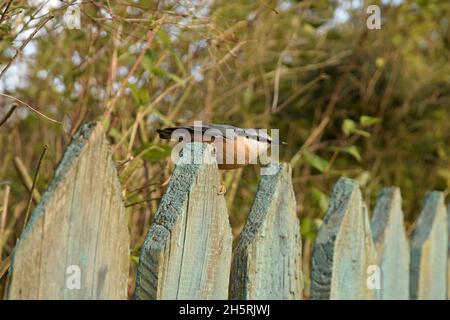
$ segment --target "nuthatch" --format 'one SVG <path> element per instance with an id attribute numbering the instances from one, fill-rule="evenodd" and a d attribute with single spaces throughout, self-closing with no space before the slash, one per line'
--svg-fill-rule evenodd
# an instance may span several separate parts
<path id="1" fill-rule="evenodd" d="M 257 129 L 247 129 L 235 127 L 230 125 L 216 124 L 200 124 L 202 125 L 171 127 L 172 128 L 157 129 L 160 139 L 166 139 L 179 140 L 180 138 L 186 141 L 204 142 L 213 144 L 216 150 L 216 154 L 219 169 L 226 170 L 239 168 L 249 164 L 256 163 L 256 158 L 267 151 L 271 145 L 280 145 L 279 141 L 270 137 L 265 130 Z M 285 142 L 280 143 L 285 144 Z"/>

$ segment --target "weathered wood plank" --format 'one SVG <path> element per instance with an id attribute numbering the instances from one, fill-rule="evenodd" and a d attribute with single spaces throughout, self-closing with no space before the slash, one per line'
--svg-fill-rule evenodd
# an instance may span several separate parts
<path id="1" fill-rule="evenodd" d="M 302 299 L 303 281 L 301 263 L 301 247 L 300 224 L 296 212 L 296 201 L 291 179 L 291 167 L 287 164 L 272 164 L 273 174 L 263 175 L 245 226 L 241 234 L 233 255 L 230 286 L 230 299 Z"/>
<path id="2" fill-rule="evenodd" d="M 136 282 L 135 299 L 227 299 L 231 258 L 232 238 L 224 195 L 219 193 L 221 182 L 212 146 L 198 143 L 194 143 L 185 145 L 183 152 L 182 163 L 176 165 L 167 190 L 162 199 L 141 251 Z M 204 164 L 189 164 L 188 157 L 193 154 L 198 159 L 202 159 Z"/>
<path id="3" fill-rule="evenodd" d="M 410 252 L 408 240 L 405 233 L 405 228 L 403 218 L 403 212 L 401 207 L 402 201 L 400 191 L 397 187 L 391 187 L 382 189 L 379 195 L 371 222 L 371 228 L 374 242 L 377 253 L 377 264 L 381 270 L 381 286 L 378 298 L 386 300 L 405 300 L 409 299 L 409 274 Z"/>
<path id="4" fill-rule="evenodd" d="M 447 214 L 444 202 L 443 192 L 433 191 L 427 194 L 424 201 L 423 207 L 417 222 L 415 230 L 413 234 L 411 245 L 410 296 L 413 299 L 431 299 L 433 300 L 446 298 L 447 266 L 447 247 L 448 235 Z"/>
<path id="5" fill-rule="evenodd" d="M 375 264 L 375 251 L 372 241 L 367 208 L 364 203 L 357 183 L 351 179 L 341 178 L 335 185 L 328 210 L 318 233 L 314 247 L 312 260 L 311 295 L 313 299 L 374 299 L 374 292 L 367 287 L 367 267 Z"/>
<path id="6" fill-rule="evenodd" d="M 129 238 L 126 214 L 121 195 L 121 187 L 117 177 L 115 165 L 112 159 L 109 146 L 100 124 L 91 123 L 84 126 L 74 138 L 65 153 L 46 192 L 32 214 L 29 222 L 14 250 L 10 272 L 12 277 L 9 293 L 9 299 L 127 299 L 127 283 L 129 264 Z M 80 278 L 78 289 L 78 274 Z"/>

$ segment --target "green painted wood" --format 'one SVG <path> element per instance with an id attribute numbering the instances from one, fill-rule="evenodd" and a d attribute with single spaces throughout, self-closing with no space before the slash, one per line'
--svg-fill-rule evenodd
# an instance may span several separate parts
<path id="1" fill-rule="evenodd" d="M 184 146 L 182 158 L 175 168 L 167 190 L 162 199 L 141 251 L 137 275 L 135 295 L 135 299 L 228 299 L 229 274 L 231 259 L 232 237 L 224 195 L 219 193 L 221 182 L 212 146 L 199 143 L 191 143 Z M 200 159 L 202 164 L 191 164 L 189 160 L 192 156 L 196 159 Z"/>
<path id="2" fill-rule="evenodd" d="M 375 251 L 372 239 L 367 208 L 363 201 L 357 182 L 346 178 L 341 178 L 335 186 L 330 200 L 330 204 L 323 222 L 319 230 L 314 246 L 312 260 L 311 291 L 311 299 L 373 299 L 375 294 L 367 285 L 367 273 L 368 267 L 375 264 Z"/>
<path id="3" fill-rule="evenodd" d="M 446 299 L 447 247 L 448 235 L 447 216 L 443 193 L 436 191 L 432 191 L 427 194 L 424 201 L 423 207 L 417 222 L 412 238 L 411 246 L 410 297 L 413 299 Z"/>
<path id="4" fill-rule="evenodd" d="M 377 256 L 377 264 L 381 269 L 381 276 L 379 298 L 385 300 L 405 300 L 409 299 L 409 274 L 410 252 L 408 240 L 405 231 L 403 211 L 401 207 L 402 201 L 401 194 L 399 188 L 393 187 L 382 189 L 379 195 L 371 222 L 371 228 Z"/>
<path id="5" fill-rule="evenodd" d="M 110 148 L 100 124 L 91 123 L 83 126 L 67 149 L 46 192 L 32 214 L 29 222 L 14 250 L 10 269 L 11 281 L 9 292 L 9 299 L 127 299 L 129 264 L 129 238 L 126 213 L 121 196 L 121 188 L 114 163 L 111 156 Z M 79 290 L 76 275 L 80 275 Z"/>
<path id="6" fill-rule="evenodd" d="M 230 294 L 231 299 L 302 299 L 303 283 L 301 260 L 301 247 L 300 224 L 296 212 L 296 201 L 291 179 L 291 167 L 287 164 L 273 164 L 266 173 L 272 171 L 273 174 L 262 176 L 253 204 L 248 216 L 246 224 L 241 234 L 234 252 L 231 271 Z"/>

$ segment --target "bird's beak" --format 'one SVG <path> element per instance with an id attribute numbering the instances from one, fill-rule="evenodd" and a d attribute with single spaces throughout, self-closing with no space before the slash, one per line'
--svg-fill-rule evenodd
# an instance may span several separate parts
<path id="1" fill-rule="evenodd" d="M 288 144 L 284 141 L 279 141 L 281 142 L 276 141 L 278 142 L 272 141 L 271 140 L 270 144 L 277 145 L 286 145 Z"/>

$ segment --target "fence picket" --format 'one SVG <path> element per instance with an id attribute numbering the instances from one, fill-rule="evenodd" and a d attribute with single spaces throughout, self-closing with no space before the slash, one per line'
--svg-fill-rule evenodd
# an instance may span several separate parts
<path id="1" fill-rule="evenodd" d="M 372 241 L 367 208 L 364 203 L 357 183 L 351 179 L 341 178 L 334 187 L 328 210 L 317 236 L 313 251 L 312 262 L 311 293 L 312 299 L 374 299 L 374 292 L 368 286 L 368 278 L 367 274 L 368 266 L 375 264 L 375 252 Z"/>
<path id="2" fill-rule="evenodd" d="M 447 255 L 448 228 L 447 221 L 447 214 L 444 202 L 443 192 L 433 191 L 427 194 L 424 201 L 422 210 L 418 219 L 415 231 L 412 237 L 411 246 L 410 295 L 412 299 L 446 299 Z"/>
<path id="3" fill-rule="evenodd" d="M 126 215 L 121 196 L 121 188 L 106 138 L 100 124 L 91 123 L 83 126 L 66 151 L 46 192 L 32 214 L 29 222 L 14 250 L 10 272 L 12 277 L 9 292 L 9 299 L 126 299 L 129 262 L 129 238 Z"/>
<path id="4" fill-rule="evenodd" d="M 292 169 L 287 163 L 273 164 L 263 169 L 260 182 L 244 228 L 232 253 L 232 235 L 214 149 L 210 144 L 188 143 L 184 147 L 141 250 L 136 279 L 135 299 L 303 299 L 302 250 L 299 219 L 296 212 L 296 201 L 292 183 Z M 10 257 L 1 262 L 0 269 L 7 270 L 11 260 L 8 299 L 126 299 L 128 291 L 129 261 L 129 241 L 128 222 L 116 169 L 102 125 L 98 123 L 90 123 L 83 126 L 66 150 L 47 191 L 42 196 Z M 341 177 L 334 187 L 328 210 L 315 240 L 312 257 L 311 299 L 450 299 L 450 204 L 446 208 L 443 193 L 436 191 L 427 193 L 410 244 L 405 232 L 400 189 L 395 187 L 385 188 L 379 194 L 371 221 L 357 181 Z"/>
<path id="5" fill-rule="evenodd" d="M 161 201 L 153 223 L 148 233 L 141 251 L 137 275 L 135 299 L 228 299 L 229 273 L 231 258 L 232 235 L 224 196 L 219 194 L 220 184 L 220 177 L 211 145 L 197 143 L 185 144 L 180 164 L 176 165 L 167 190 Z M 192 155 L 197 159 L 202 159 L 203 164 L 191 164 L 186 160 Z"/>
<path id="6" fill-rule="evenodd" d="M 409 244 L 406 236 L 401 205 L 402 201 L 399 188 L 391 187 L 382 189 L 379 195 L 371 222 L 371 229 L 377 254 L 377 264 L 381 269 L 381 287 L 378 298 L 386 300 L 397 299 L 405 300 L 409 299 L 409 269 L 410 257 Z"/>
<path id="7" fill-rule="evenodd" d="M 271 168 L 272 174 L 262 175 L 260 183 L 253 204 L 233 255 L 233 260 L 231 272 L 230 293 L 230 299 L 302 299 L 303 282 L 301 263 L 301 247 L 300 224 L 296 212 L 296 202 L 291 179 L 291 167 L 287 164 L 277 165 L 273 164 Z"/>

